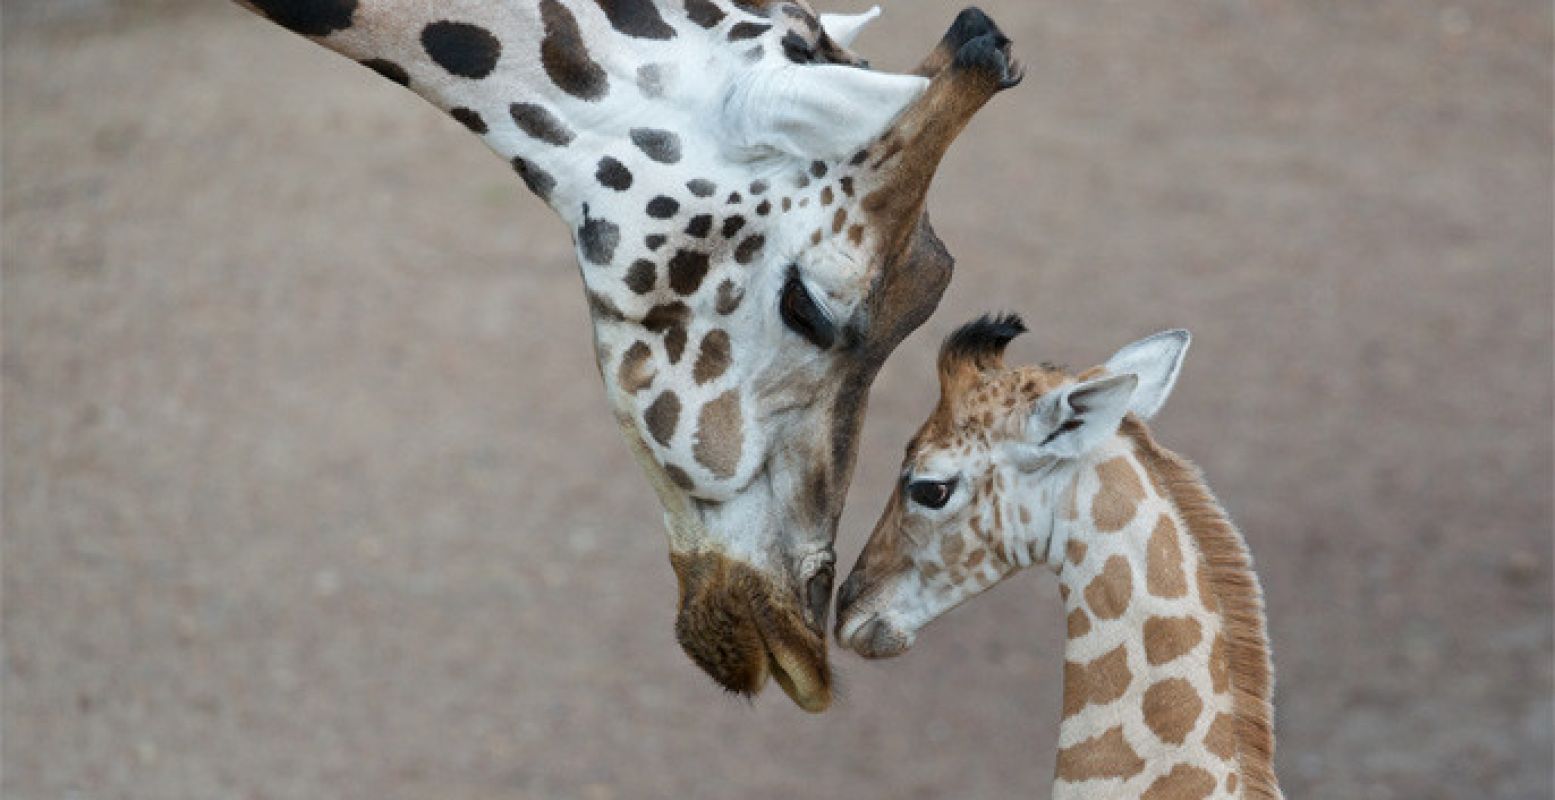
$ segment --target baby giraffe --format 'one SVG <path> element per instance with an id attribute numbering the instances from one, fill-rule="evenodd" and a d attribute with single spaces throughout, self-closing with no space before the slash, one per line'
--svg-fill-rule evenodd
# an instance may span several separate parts
<path id="1" fill-rule="evenodd" d="M 837 639 L 868 658 L 904 653 L 924 625 L 1026 566 L 1041 562 L 1057 573 L 1067 615 L 1062 721 L 1053 798 L 1281 798 L 1273 767 L 1272 672 L 1260 587 L 1243 539 L 1190 463 L 1156 443 L 1146 426 L 1173 389 L 1190 340 L 1187 331 L 1166 331 L 1126 346 L 1103 365 L 1072 375 L 1055 366 L 1004 368 L 1003 350 L 1025 327 L 1013 316 L 978 319 L 947 338 L 939 356 L 940 404 L 907 447 L 899 484 L 838 598 Z"/>

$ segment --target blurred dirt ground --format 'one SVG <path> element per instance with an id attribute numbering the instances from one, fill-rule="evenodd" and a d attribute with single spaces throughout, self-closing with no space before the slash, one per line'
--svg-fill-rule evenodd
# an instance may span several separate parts
<path id="1" fill-rule="evenodd" d="M 725 698 L 681 655 L 671 635 L 674 588 L 654 500 L 607 417 L 566 231 L 474 137 L 415 98 L 366 71 L 223 3 L 33 0 L 4 6 L 4 795 L 8 798 L 997 798 L 1047 795 L 1059 708 L 1061 626 L 1055 581 L 1033 573 L 933 626 L 907 658 L 879 665 L 838 654 L 847 697 L 824 717 L 805 716 L 774 690 L 751 705 Z M 944 305 L 880 375 L 839 551 L 850 564 L 885 497 L 904 441 L 935 399 L 931 353 L 942 334 L 985 308 L 1021 310 L 1034 328 L 1012 357 L 1092 363 L 1131 338 L 1173 325 L 1198 335 L 1178 392 L 1155 428 L 1163 441 L 1198 460 L 1250 539 L 1267 589 L 1279 680 L 1279 769 L 1291 798 L 1550 798 L 1551 788 L 1552 259 L 1551 10 L 1548 2 L 1198 0 L 1180 3 L 990 0 L 1031 66 L 1026 84 L 996 100 L 952 152 L 931 199 L 938 229 L 960 261 Z M 902 68 L 931 45 L 957 8 L 944 2 L 894 0 L 859 45 L 881 65 Z"/>

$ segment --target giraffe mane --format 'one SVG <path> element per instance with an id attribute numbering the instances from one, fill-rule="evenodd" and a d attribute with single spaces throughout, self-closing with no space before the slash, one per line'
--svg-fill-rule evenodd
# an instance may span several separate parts
<path id="1" fill-rule="evenodd" d="M 1245 782 L 1246 796 L 1268 800 L 1279 800 L 1283 797 L 1273 773 L 1274 743 L 1272 702 L 1273 670 L 1261 588 L 1243 537 L 1203 481 L 1201 471 L 1189 461 L 1157 444 L 1142 421 L 1129 413 L 1119 432 L 1131 440 L 1157 491 L 1173 503 L 1206 561 L 1210 587 L 1220 604 L 1226 638 L 1240 772 Z"/>

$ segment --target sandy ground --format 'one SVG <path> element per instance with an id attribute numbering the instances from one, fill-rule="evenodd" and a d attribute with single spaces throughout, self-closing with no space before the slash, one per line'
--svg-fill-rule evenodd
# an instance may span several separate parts
<path id="1" fill-rule="evenodd" d="M 10 800 L 125 798 L 995 798 L 1047 795 L 1058 715 L 1062 630 L 1055 580 L 1027 575 L 930 629 L 909 657 L 880 665 L 839 654 L 847 696 L 825 717 L 806 717 L 775 691 L 750 705 L 721 696 L 671 639 L 673 584 L 654 500 L 607 417 L 566 232 L 499 161 L 451 120 L 377 77 L 223 3 L 7 2 L 4 36 L 4 796 Z M 1024 311 L 1034 330 L 1012 357 L 1093 363 L 1130 338 L 1173 325 L 1194 329 L 1197 343 L 1158 436 L 1200 462 L 1253 545 L 1267 591 L 1279 679 L 1279 767 L 1291 798 L 1549 798 L 1552 792 L 1551 441 L 1551 14 L 1548 2 L 1206 0 L 1184 3 L 990 0 L 1032 67 L 1025 85 L 993 103 L 947 160 L 931 200 L 938 228 L 960 263 L 940 313 L 903 347 L 878 380 L 839 553 L 850 564 L 883 500 L 905 439 L 933 402 L 932 348 L 949 328 L 991 306 Z M 904 67 L 933 42 L 956 8 L 928 0 L 896 0 L 860 46 L 884 66 Z"/>

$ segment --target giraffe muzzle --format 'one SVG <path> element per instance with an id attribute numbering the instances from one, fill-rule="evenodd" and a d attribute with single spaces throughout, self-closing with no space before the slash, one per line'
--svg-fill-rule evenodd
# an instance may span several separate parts
<path id="1" fill-rule="evenodd" d="M 676 624 L 677 639 L 690 659 L 727 691 L 747 696 L 758 694 L 771 676 L 798 706 L 815 714 L 826 709 L 831 703 L 831 676 L 828 664 L 824 629 L 811 624 L 811 612 L 801 606 L 796 589 L 742 562 L 717 553 L 702 552 L 689 554 L 672 554 L 671 560 L 681 587 Z M 826 595 L 830 595 L 830 579 L 825 579 Z"/>
<path id="2" fill-rule="evenodd" d="M 900 655 L 910 649 L 916 637 L 897 628 L 881 616 L 870 614 L 865 614 L 849 620 L 839 627 L 838 637 L 839 643 L 863 657 L 871 659 L 883 659 Z"/>
<path id="3" fill-rule="evenodd" d="M 915 633 L 892 623 L 879 609 L 883 608 L 880 587 L 867 585 L 864 573 L 855 569 L 842 584 L 837 597 L 837 620 L 835 635 L 839 644 L 866 658 L 875 659 L 897 656 L 909 649 L 915 641 Z"/>

